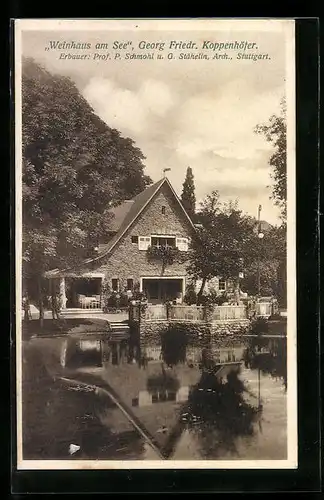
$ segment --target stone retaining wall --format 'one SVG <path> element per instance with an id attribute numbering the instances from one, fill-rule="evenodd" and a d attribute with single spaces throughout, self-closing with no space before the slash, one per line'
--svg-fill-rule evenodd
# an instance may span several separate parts
<path id="1" fill-rule="evenodd" d="M 208 347 L 212 345 L 214 348 L 221 347 L 234 347 L 243 342 L 243 335 L 249 331 L 250 327 L 250 321 L 246 319 L 242 320 L 233 320 L 209 323 L 184 321 L 177 322 L 173 321 L 142 321 L 140 327 L 140 343 L 141 347 L 156 346 L 160 345 L 164 334 L 173 330 L 178 333 L 183 333 L 186 338 L 187 346 L 198 347 Z"/>

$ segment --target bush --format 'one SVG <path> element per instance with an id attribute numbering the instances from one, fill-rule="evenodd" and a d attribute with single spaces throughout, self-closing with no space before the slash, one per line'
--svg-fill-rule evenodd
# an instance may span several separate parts
<path id="1" fill-rule="evenodd" d="M 103 311 L 106 312 L 109 306 L 109 299 L 111 295 L 111 289 L 107 282 L 105 280 L 102 287 L 102 303 Z"/>
<path id="2" fill-rule="evenodd" d="M 262 318 L 258 318 L 252 323 L 251 330 L 251 334 L 260 335 L 268 333 L 269 325 L 268 321 L 266 319 Z"/>
<path id="3" fill-rule="evenodd" d="M 125 291 L 120 294 L 119 305 L 120 307 L 125 308 L 123 307 L 128 307 L 129 303 L 129 298 L 126 291 L 125 293 Z"/>
<path id="4" fill-rule="evenodd" d="M 184 302 L 189 305 L 196 304 L 197 302 L 197 295 L 196 293 L 194 284 L 189 284 L 187 287 L 186 292 L 184 298 Z"/>
<path id="5" fill-rule="evenodd" d="M 117 294 L 114 292 L 113 292 L 108 299 L 107 304 L 109 308 L 117 308 L 118 306 Z"/>

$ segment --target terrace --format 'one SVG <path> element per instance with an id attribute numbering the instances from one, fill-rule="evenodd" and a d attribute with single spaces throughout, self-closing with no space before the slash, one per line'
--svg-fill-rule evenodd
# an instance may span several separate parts
<path id="1" fill-rule="evenodd" d="M 209 307 L 193 305 L 155 304 L 148 304 L 144 306 L 137 304 L 130 305 L 130 320 L 139 321 L 139 314 L 144 321 L 154 321 L 158 320 L 165 321 L 176 321 L 211 322 L 234 321 L 247 319 L 251 316 L 251 312 L 246 305 L 233 305 L 235 304 L 217 306 L 213 305 Z M 269 318 L 273 313 L 273 304 L 270 302 L 256 302 L 255 308 L 252 312 L 257 317 Z"/>

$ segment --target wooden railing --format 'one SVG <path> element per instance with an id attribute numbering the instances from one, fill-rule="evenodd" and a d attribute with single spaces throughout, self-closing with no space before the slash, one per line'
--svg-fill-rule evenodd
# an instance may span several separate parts
<path id="1" fill-rule="evenodd" d="M 157 304 L 159 305 L 148 305 L 148 306 L 145 310 L 145 319 L 148 320 L 166 320 L 167 318 L 167 309 L 166 305 L 162 304 Z"/>
<path id="2" fill-rule="evenodd" d="M 270 302 L 257 302 L 256 305 L 256 313 L 257 317 L 264 317 L 266 318 L 272 315 L 273 313 L 273 304 Z"/>
<path id="3" fill-rule="evenodd" d="M 170 305 L 168 306 L 164 304 L 154 305 L 149 304 L 148 306 L 130 305 L 130 319 L 137 321 L 139 320 L 139 308 L 142 307 L 141 318 L 145 320 L 194 321 L 221 321 L 243 319 L 247 318 L 246 306 L 242 305 L 238 305 L 214 306 L 213 310 L 207 310 L 204 306 L 174 305 Z"/>
<path id="4" fill-rule="evenodd" d="M 211 321 L 216 320 L 223 320 L 242 319 L 246 318 L 246 307 L 243 305 L 224 305 L 220 306 L 216 306 L 210 316 Z"/>
<path id="5" fill-rule="evenodd" d="M 193 306 L 181 305 L 171 306 L 169 313 L 169 320 L 183 320 L 200 321 L 204 321 L 206 316 L 205 315 L 205 308 L 202 306 Z"/>

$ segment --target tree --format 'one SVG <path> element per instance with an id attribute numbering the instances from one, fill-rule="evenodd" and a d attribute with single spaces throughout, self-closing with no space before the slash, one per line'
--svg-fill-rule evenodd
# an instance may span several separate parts
<path id="1" fill-rule="evenodd" d="M 236 203 L 220 204 L 218 191 L 214 191 L 206 197 L 197 216 L 199 223 L 196 234 L 192 240 L 188 270 L 193 278 L 202 280 L 202 284 L 198 294 L 198 300 L 201 300 L 206 282 L 216 276 L 226 279 L 232 279 L 237 290 L 239 283 L 239 274 L 244 266 L 248 266 L 256 257 L 256 246 L 257 236 L 254 231 L 251 217 L 244 215 L 238 208 Z"/>
<path id="2" fill-rule="evenodd" d="M 185 180 L 183 184 L 183 189 L 181 197 L 181 201 L 189 216 L 194 220 L 195 214 L 195 206 L 196 202 L 195 193 L 194 177 L 192 172 L 192 168 L 188 167 L 186 172 L 186 176 Z"/>
<path id="3" fill-rule="evenodd" d="M 287 290 L 286 283 L 287 279 L 286 276 L 287 272 L 286 237 L 287 193 L 287 163 L 286 112 L 286 103 L 284 98 L 281 102 L 281 111 L 280 116 L 272 115 L 267 124 L 256 125 L 255 132 L 264 135 L 267 141 L 272 143 L 274 147 L 274 151 L 270 158 L 269 163 L 272 168 L 273 187 L 272 188 L 272 197 L 281 211 L 282 225 L 280 229 L 279 241 L 281 242 L 281 255 L 278 264 L 278 280 L 277 293 L 282 305 L 286 308 L 286 296 Z"/>
<path id="4" fill-rule="evenodd" d="M 237 292 L 240 287 L 250 295 L 258 294 L 258 274 L 260 270 L 260 295 L 275 295 L 283 307 L 286 303 L 285 257 L 286 253 L 286 232 L 284 224 L 278 227 L 263 223 L 264 239 L 258 239 L 258 221 L 254 218 L 242 213 L 238 208 L 237 202 L 220 203 L 218 191 L 213 191 L 203 202 L 197 214 L 197 229 L 190 248 L 188 270 L 193 278 L 203 280 L 198 295 L 198 299 L 200 303 L 207 280 L 217 276 L 232 281 Z M 243 278 L 238 279 L 241 272 L 243 272 Z"/>
<path id="5" fill-rule="evenodd" d="M 144 189 L 152 180 L 144 174 L 143 154 L 130 138 L 123 138 L 117 130 L 111 128 L 98 118 L 72 81 L 68 78 L 51 74 L 32 60 L 23 61 L 22 76 L 22 177 L 23 219 L 23 276 L 38 282 L 38 298 L 41 318 L 43 313 L 42 278 L 45 271 L 52 268 L 77 264 L 92 251 L 99 237 L 107 231 L 110 221 L 109 208 L 126 198 L 133 197 Z"/>
<path id="6" fill-rule="evenodd" d="M 255 133 L 264 135 L 267 141 L 272 143 L 274 147 L 274 151 L 270 158 L 269 163 L 272 168 L 272 176 L 273 180 L 272 197 L 274 200 L 276 205 L 280 208 L 283 221 L 287 220 L 286 219 L 287 184 L 287 149 L 286 126 L 286 106 L 285 99 L 282 99 L 281 104 L 281 112 L 279 116 L 273 115 L 270 118 L 268 124 L 260 124 L 255 127 Z"/>
<path id="7" fill-rule="evenodd" d="M 286 248 L 285 245 L 285 232 L 282 226 L 278 227 L 274 226 L 270 226 L 263 230 L 264 239 L 256 241 L 258 257 L 256 261 L 252 262 L 244 268 L 244 277 L 241 282 L 242 288 L 250 294 L 253 295 L 258 292 L 258 274 L 260 271 L 260 294 L 266 296 L 271 295 L 275 295 L 283 306 L 285 300 L 284 296 L 285 284 L 285 278 L 282 274 L 282 262 L 284 261 Z"/>

